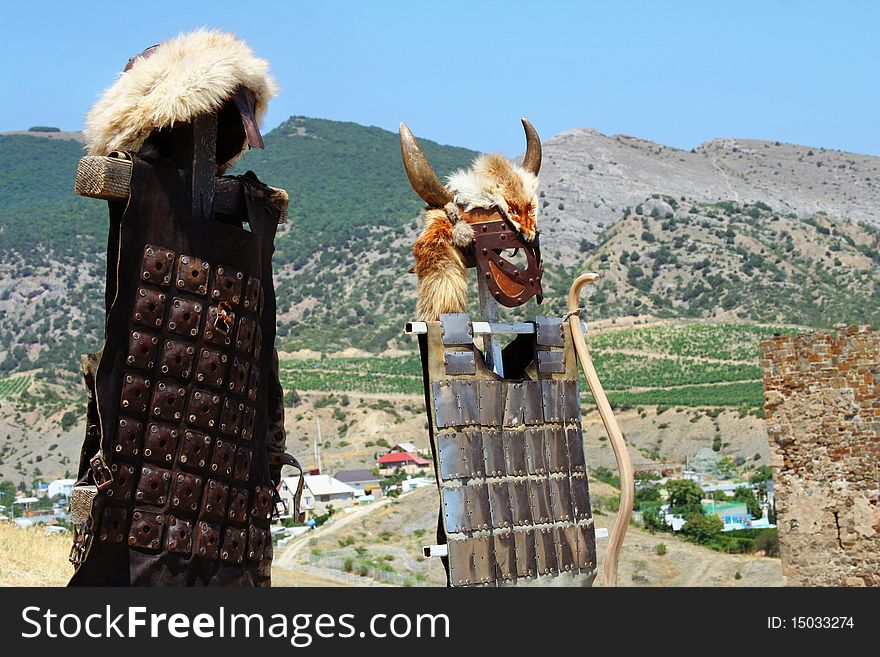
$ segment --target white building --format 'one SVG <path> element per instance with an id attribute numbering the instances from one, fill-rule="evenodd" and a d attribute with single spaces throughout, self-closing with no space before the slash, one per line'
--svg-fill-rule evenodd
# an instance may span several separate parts
<path id="1" fill-rule="evenodd" d="M 72 489 L 76 482 L 76 479 L 58 479 L 48 483 L 48 497 L 52 498 L 58 495 L 69 498 Z"/>
<path id="2" fill-rule="evenodd" d="M 305 475 L 300 510 L 306 512 L 306 519 L 313 514 L 323 514 L 331 504 L 337 509 L 352 505 L 355 498 L 359 493 L 356 489 L 328 475 Z M 293 505 L 294 497 L 299 481 L 299 476 L 283 477 L 279 489 L 279 494 L 289 514 L 293 514 Z"/>

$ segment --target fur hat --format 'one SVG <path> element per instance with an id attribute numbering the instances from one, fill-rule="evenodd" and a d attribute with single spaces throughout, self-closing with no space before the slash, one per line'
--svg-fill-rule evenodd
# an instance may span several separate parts
<path id="1" fill-rule="evenodd" d="M 87 114 L 84 132 L 87 150 L 94 155 L 105 155 L 114 150 L 139 150 L 152 132 L 192 121 L 196 116 L 219 110 L 240 85 L 249 89 L 255 95 L 257 120 L 261 121 L 266 112 L 269 99 L 277 93 L 277 85 L 269 73 L 269 62 L 256 56 L 247 45 L 232 34 L 216 30 L 200 29 L 164 42 L 152 49 L 148 56 L 133 58 L 130 66 L 103 95 Z"/>
<path id="2" fill-rule="evenodd" d="M 447 179 L 447 187 L 453 195 L 455 203 L 466 211 L 476 208 L 490 209 L 497 208 L 524 233 L 527 239 L 534 239 L 536 228 L 535 211 L 538 205 L 536 194 L 539 181 L 537 176 L 499 154 L 482 154 L 476 158 L 469 169 L 455 171 Z"/>

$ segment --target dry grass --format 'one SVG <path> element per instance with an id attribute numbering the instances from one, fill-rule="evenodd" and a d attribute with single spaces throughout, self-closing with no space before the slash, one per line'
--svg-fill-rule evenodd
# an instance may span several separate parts
<path id="1" fill-rule="evenodd" d="M 74 572 L 68 560 L 71 541 L 69 534 L 50 534 L 43 528 L 20 528 L 12 523 L 2 522 L 0 526 L 0 586 L 65 586 Z"/>

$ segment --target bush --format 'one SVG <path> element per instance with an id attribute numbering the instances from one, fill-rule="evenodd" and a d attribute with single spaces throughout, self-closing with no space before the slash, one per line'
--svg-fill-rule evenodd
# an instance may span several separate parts
<path id="1" fill-rule="evenodd" d="M 654 551 L 657 556 L 663 556 L 667 554 L 667 546 L 663 543 L 659 543 L 655 546 Z"/>
<path id="2" fill-rule="evenodd" d="M 722 521 L 717 515 L 699 515 L 695 513 L 690 515 L 681 530 L 681 534 L 694 542 L 706 545 L 711 543 L 722 533 L 724 525 Z"/>

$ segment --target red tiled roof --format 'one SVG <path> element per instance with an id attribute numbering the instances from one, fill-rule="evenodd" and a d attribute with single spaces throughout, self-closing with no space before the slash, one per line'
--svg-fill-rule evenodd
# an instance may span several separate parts
<path id="1" fill-rule="evenodd" d="M 393 452 L 384 455 L 377 460 L 377 463 L 382 464 L 411 463 L 422 466 L 429 465 L 429 461 L 414 455 L 409 452 Z"/>

